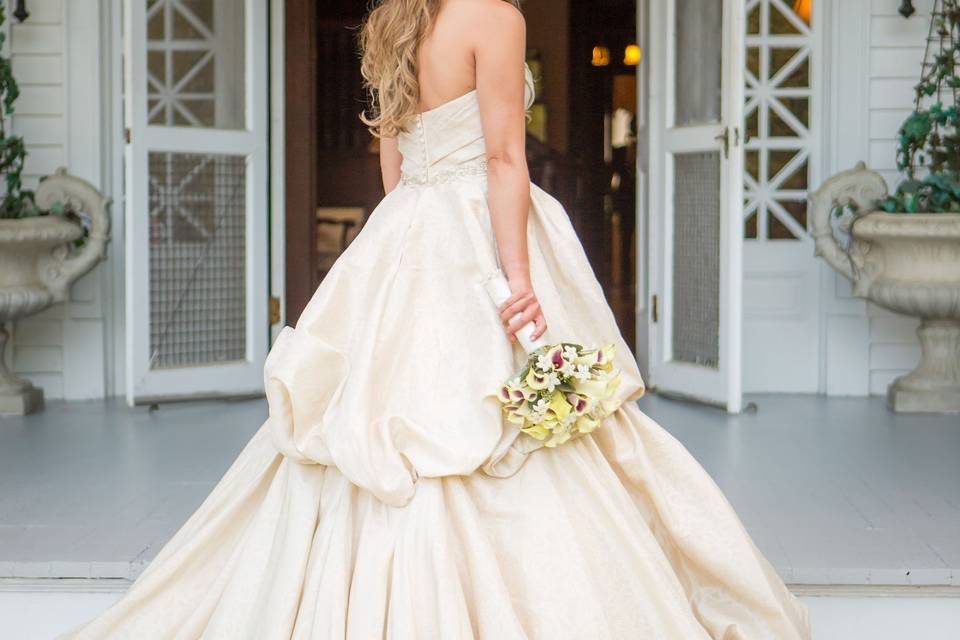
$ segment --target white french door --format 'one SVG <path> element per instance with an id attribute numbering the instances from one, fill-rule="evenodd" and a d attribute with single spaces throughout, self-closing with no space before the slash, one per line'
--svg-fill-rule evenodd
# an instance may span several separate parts
<path id="1" fill-rule="evenodd" d="M 268 56 L 267 3 L 259 0 L 124 0 L 126 165 L 126 391 L 129 404 L 173 399 L 255 394 L 262 390 L 262 368 L 268 345 L 267 70 Z"/>
<path id="2" fill-rule="evenodd" d="M 733 413 L 741 411 L 742 239 L 743 177 L 742 119 L 743 109 L 743 0 L 650 0 L 650 20 L 650 260 L 651 278 L 650 379 L 660 391 L 718 405 Z"/>

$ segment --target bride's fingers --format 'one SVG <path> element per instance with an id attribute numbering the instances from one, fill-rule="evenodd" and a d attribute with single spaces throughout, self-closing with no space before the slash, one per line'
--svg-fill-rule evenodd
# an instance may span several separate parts
<path id="1" fill-rule="evenodd" d="M 540 307 L 538 302 L 534 302 L 528 306 L 518 318 L 510 322 L 510 323 L 507 327 L 507 331 L 509 334 L 513 334 L 521 328 L 525 326 L 536 318 L 540 313 Z"/>
<path id="2" fill-rule="evenodd" d="M 546 321 L 542 313 L 539 313 L 535 319 L 535 324 L 536 328 L 534 332 L 531 337 L 534 341 L 535 340 L 543 335 L 547 328 Z"/>
<path id="3" fill-rule="evenodd" d="M 535 299 L 534 294 L 528 294 L 504 308 L 500 315 L 502 322 L 506 323 L 510 321 L 511 318 L 519 313 L 522 313 Z"/>
<path id="4" fill-rule="evenodd" d="M 533 295 L 531 291 L 526 291 L 524 292 L 519 292 L 513 294 L 502 303 L 498 306 L 498 311 L 502 313 L 509 307 L 515 305 L 519 301 L 532 295 Z"/>

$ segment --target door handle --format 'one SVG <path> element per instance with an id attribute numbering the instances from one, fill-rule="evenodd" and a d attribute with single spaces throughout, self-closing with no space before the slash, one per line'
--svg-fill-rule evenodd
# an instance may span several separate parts
<path id="1" fill-rule="evenodd" d="M 728 159 L 729 155 L 729 127 L 724 126 L 720 134 L 714 137 L 714 139 L 722 144 L 724 159 Z"/>

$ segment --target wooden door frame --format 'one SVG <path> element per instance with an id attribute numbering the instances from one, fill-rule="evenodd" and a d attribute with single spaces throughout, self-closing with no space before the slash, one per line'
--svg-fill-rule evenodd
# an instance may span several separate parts
<path id="1" fill-rule="evenodd" d="M 313 220 L 319 201 L 316 178 L 319 168 L 317 139 L 318 125 L 318 80 L 316 76 L 318 48 L 318 5 L 316 0 L 285 0 L 284 48 L 285 68 L 285 129 L 284 133 L 285 153 L 285 260 L 285 315 L 287 324 L 294 325 L 313 292 L 312 266 L 316 262 Z"/>

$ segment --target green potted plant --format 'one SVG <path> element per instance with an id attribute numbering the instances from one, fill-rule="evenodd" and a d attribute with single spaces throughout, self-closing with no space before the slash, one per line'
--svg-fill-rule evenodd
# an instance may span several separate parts
<path id="1" fill-rule="evenodd" d="M 19 91 L 9 58 L 0 55 L 0 170 L 4 188 L 0 205 L 0 414 L 25 414 L 42 406 L 42 391 L 14 375 L 6 366 L 7 323 L 41 311 L 56 302 L 66 300 L 72 283 L 91 269 L 104 256 L 109 236 L 109 200 L 88 183 L 59 170 L 57 174 L 42 181 L 36 193 L 23 188 L 21 176 L 26 156 L 25 141 L 9 132 L 10 120 Z M 4 8 L 0 5 L 0 28 L 5 20 Z M 0 29 L 0 48 L 4 45 L 5 33 Z"/>
<path id="2" fill-rule="evenodd" d="M 894 411 L 927 413 L 960 412 L 960 134 L 958 109 L 960 90 L 960 0 L 935 0 L 921 79 L 916 87 L 915 108 L 900 129 L 897 163 L 905 178 L 890 196 L 884 178 L 861 165 L 830 178 L 811 198 L 813 206 L 813 232 L 818 255 L 853 282 L 854 294 L 893 311 L 921 318 L 918 334 L 922 353 L 920 362 L 914 370 L 890 384 L 887 401 Z M 834 236 L 833 218 L 837 212 L 850 212 L 845 224 L 851 240 L 845 247 Z"/>

